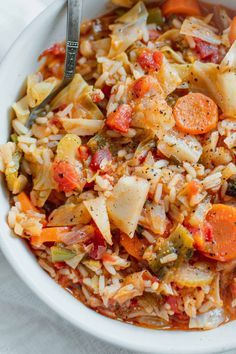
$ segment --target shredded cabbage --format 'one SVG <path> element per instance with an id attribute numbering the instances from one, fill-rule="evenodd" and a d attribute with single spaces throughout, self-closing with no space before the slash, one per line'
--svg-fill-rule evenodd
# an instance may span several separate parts
<path id="1" fill-rule="evenodd" d="M 66 132 L 74 134 L 81 136 L 88 136 L 96 134 L 96 133 L 102 129 L 104 125 L 104 121 L 92 119 L 84 119 L 80 118 L 76 119 L 72 119 L 64 118 L 65 119 L 61 119 L 62 124 Z"/>
<path id="2" fill-rule="evenodd" d="M 145 179 L 132 176 L 124 176 L 119 179 L 113 190 L 112 194 L 107 201 L 107 208 L 110 219 L 113 221 L 114 225 L 118 227 L 122 231 L 132 238 L 136 229 L 140 215 L 146 199 L 149 189 L 149 183 Z"/>
<path id="3" fill-rule="evenodd" d="M 140 1 L 129 11 L 122 16 L 117 19 L 116 24 L 109 26 L 112 31 L 111 37 L 112 41 L 111 42 L 111 46 L 109 54 L 109 57 L 112 58 L 117 55 L 123 52 L 131 45 L 136 41 L 142 39 L 144 34 L 146 30 L 146 24 L 148 16 L 148 13 L 145 6 L 143 2 Z"/>
<path id="4" fill-rule="evenodd" d="M 200 315 L 198 315 L 195 317 L 190 318 L 189 324 L 189 328 L 207 329 L 205 330 L 207 330 L 215 328 L 225 321 L 225 314 L 223 309 L 222 308 L 219 308 L 215 309 Z"/>
<path id="5" fill-rule="evenodd" d="M 73 118 L 81 117 L 87 119 L 103 119 L 103 115 L 97 106 L 92 100 L 90 94 L 93 88 L 87 84 L 84 80 L 80 74 L 75 74 L 75 75 L 71 83 L 62 90 L 54 99 L 51 104 L 51 110 L 54 110 L 62 106 L 60 105 L 73 103 L 73 110 L 72 112 Z"/>
<path id="6" fill-rule="evenodd" d="M 235 40 L 231 47 L 222 61 L 220 65 L 220 70 L 223 71 L 227 70 L 228 69 L 232 68 L 236 69 L 236 42 Z"/>
<path id="7" fill-rule="evenodd" d="M 182 25 L 180 32 L 181 34 L 190 36 L 198 38 L 203 40 L 209 43 L 217 44 L 221 44 L 221 37 L 215 33 L 214 28 L 205 23 L 204 21 L 198 18 L 192 17 L 190 17 L 185 19 Z"/>

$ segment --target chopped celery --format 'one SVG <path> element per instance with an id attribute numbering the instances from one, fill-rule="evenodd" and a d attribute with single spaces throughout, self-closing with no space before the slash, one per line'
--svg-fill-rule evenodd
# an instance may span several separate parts
<path id="1" fill-rule="evenodd" d="M 152 8 L 148 10 L 149 15 L 148 16 L 147 23 L 154 23 L 158 26 L 161 26 L 163 23 L 163 19 L 161 9 L 158 7 L 154 8 Z"/>
<path id="2" fill-rule="evenodd" d="M 108 142 L 106 138 L 101 134 L 97 134 L 89 140 L 87 144 L 90 149 L 91 149 L 92 153 L 94 153 L 98 150 L 104 148 L 107 144 Z"/>
<path id="3" fill-rule="evenodd" d="M 51 254 L 52 262 L 60 262 L 71 259 L 77 254 L 73 251 L 65 248 L 53 246 L 52 248 L 51 246 Z"/>
<path id="4" fill-rule="evenodd" d="M 152 259 L 149 265 L 153 272 L 161 278 L 166 274 L 167 270 L 174 266 L 178 266 L 181 262 L 188 259 L 192 256 L 193 252 L 193 239 L 190 232 L 182 225 L 178 225 L 174 231 L 170 235 L 163 243 L 157 252 L 156 258 Z M 177 255 L 177 259 L 173 261 L 163 264 L 163 258 L 173 253 Z"/>
<path id="5" fill-rule="evenodd" d="M 13 133 L 15 134 L 11 134 L 11 141 L 15 143 L 16 143 L 18 142 L 18 138 L 17 134 Z"/>

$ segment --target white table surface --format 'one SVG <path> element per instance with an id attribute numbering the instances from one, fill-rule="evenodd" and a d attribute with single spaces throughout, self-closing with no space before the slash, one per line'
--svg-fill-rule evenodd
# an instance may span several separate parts
<path id="1" fill-rule="evenodd" d="M 129 354 L 129 351 L 107 344 L 77 329 L 58 316 L 33 294 L 31 290 L 22 282 L 9 265 L 0 251 L 0 354 L 78 354 Z M 0 0 L 0 61 L 12 43 L 27 24 L 48 5 L 54 0 Z"/>

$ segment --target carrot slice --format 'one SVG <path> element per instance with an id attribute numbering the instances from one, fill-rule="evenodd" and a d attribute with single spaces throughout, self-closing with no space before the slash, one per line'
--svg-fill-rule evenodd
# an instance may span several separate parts
<path id="1" fill-rule="evenodd" d="M 190 16 L 201 16 L 201 12 L 199 4 L 197 0 L 168 0 L 163 4 L 162 8 L 162 12 L 164 16 L 168 16 L 174 14 L 178 14 Z"/>
<path id="2" fill-rule="evenodd" d="M 32 236 L 31 239 L 31 244 L 36 245 L 40 245 L 46 242 L 63 242 L 63 235 L 68 232 L 69 232 L 70 228 L 68 227 L 54 227 L 50 228 L 43 228 L 40 235 L 38 236 Z"/>
<path id="3" fill-rule="evenodd" d="M 216 127 L 218 119 L 218 110 L 217 106 L 212 99 L 200 93 L 190 93 L 178 99 L 175 105 L 173 112 L 176 124 L 180 131 L 194 135 L 204 134 L 210 131 Z"/>
<path id="4" fill-rule="evenodd" d="M 136 235 L 132 238 L 125 234 L 121 234 L 120 241 L 122 246 L 124 247 L 128 254 L 139 260 L 142 260 L 142 258 L 144 251 L 147 246 L 147 243 L 145 239 L 142 240 L 137 237 Z"/>
<path id="5" fill-rule="evenodd" d="M 229 261 L 236 258 L 236 208 L 229 205 L 219 204 L 214 204 L 212 208 L 208 213 L 206 217 L 207 222 L 211 225 L 213 234 L 213 238 L 212 242 L 205 242 L 204 253 L 207 257 L 215 259 L 219 261 L 224 262 Z"/>
<path id="6" fill-rule="evenodd" d="M 236 39 L 236 16 L 235 16 L 232 21 L 230 28 L 229 37 L 230 43 L 233 44 L 233 43 Z"/>
<path id="7" fill-rule="evenodd" d="M 21 192 L 18 196 L 18 200 L 21 206 L 22 211 L 24 212 L 31 211 L 29 210 L 37 212 L 38 211 L 37 209 L 32 203 L 29 197 L 27 196 L 25 192 Z"/>

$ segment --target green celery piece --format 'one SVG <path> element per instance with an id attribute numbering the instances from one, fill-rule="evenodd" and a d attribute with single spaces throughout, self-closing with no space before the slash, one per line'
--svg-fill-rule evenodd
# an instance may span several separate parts
<path id="1" fill-rule="evenodd" d="M 15 143 L 19 142 L 18 141 L 18 137 L 17 134 L 13 133 L 15 134 L 11 134 L 10 138 L 11 136 L 11 141 Z"/>
<path id="2" fill-rule="evenodd" d="M 148 10 L 149 15 L 147 21 L 147 23 L 154 23 L 158 26 L 160 26 L 164 23 L 161 10 L 160 8 L 156 7 L 157 8 L 152 8 Z"/>
<path id="3" fill-rule="evenodd" d="M 173 267 L 177 267 L 180 263 L 188 259 L 192 256 L 194 250 L 193 245 L 193 239 L 191 233 L 182 225 L 178 225 L 176 228 L 164 242 L 158 252 L 156 258 L 151 261 L 149 265 L 151 269 L 159 278 L 163 278 L 166 273 L 169 269 Z M 161 258 L 162 258 L 172 253 L 178 254 L 176 261 L 171 262 L 164 264 L 161 263 Z"/>
<path id="4" fill-rule="evenodd" d="M 94 153 L 98 150 L 105 148 L 108 144 L 108 140 L 101 134 L 97 134 L 89 140 L 87 144 L 91 151 Z"/>
<path id="5" fill-rule="evenodd" d="M 76 254 L 74 251 L 60 247 L 52 246 L 51 249 L 51 254 L 52 262 L 60 262 L 68 260 L 73 258 Z"/>

